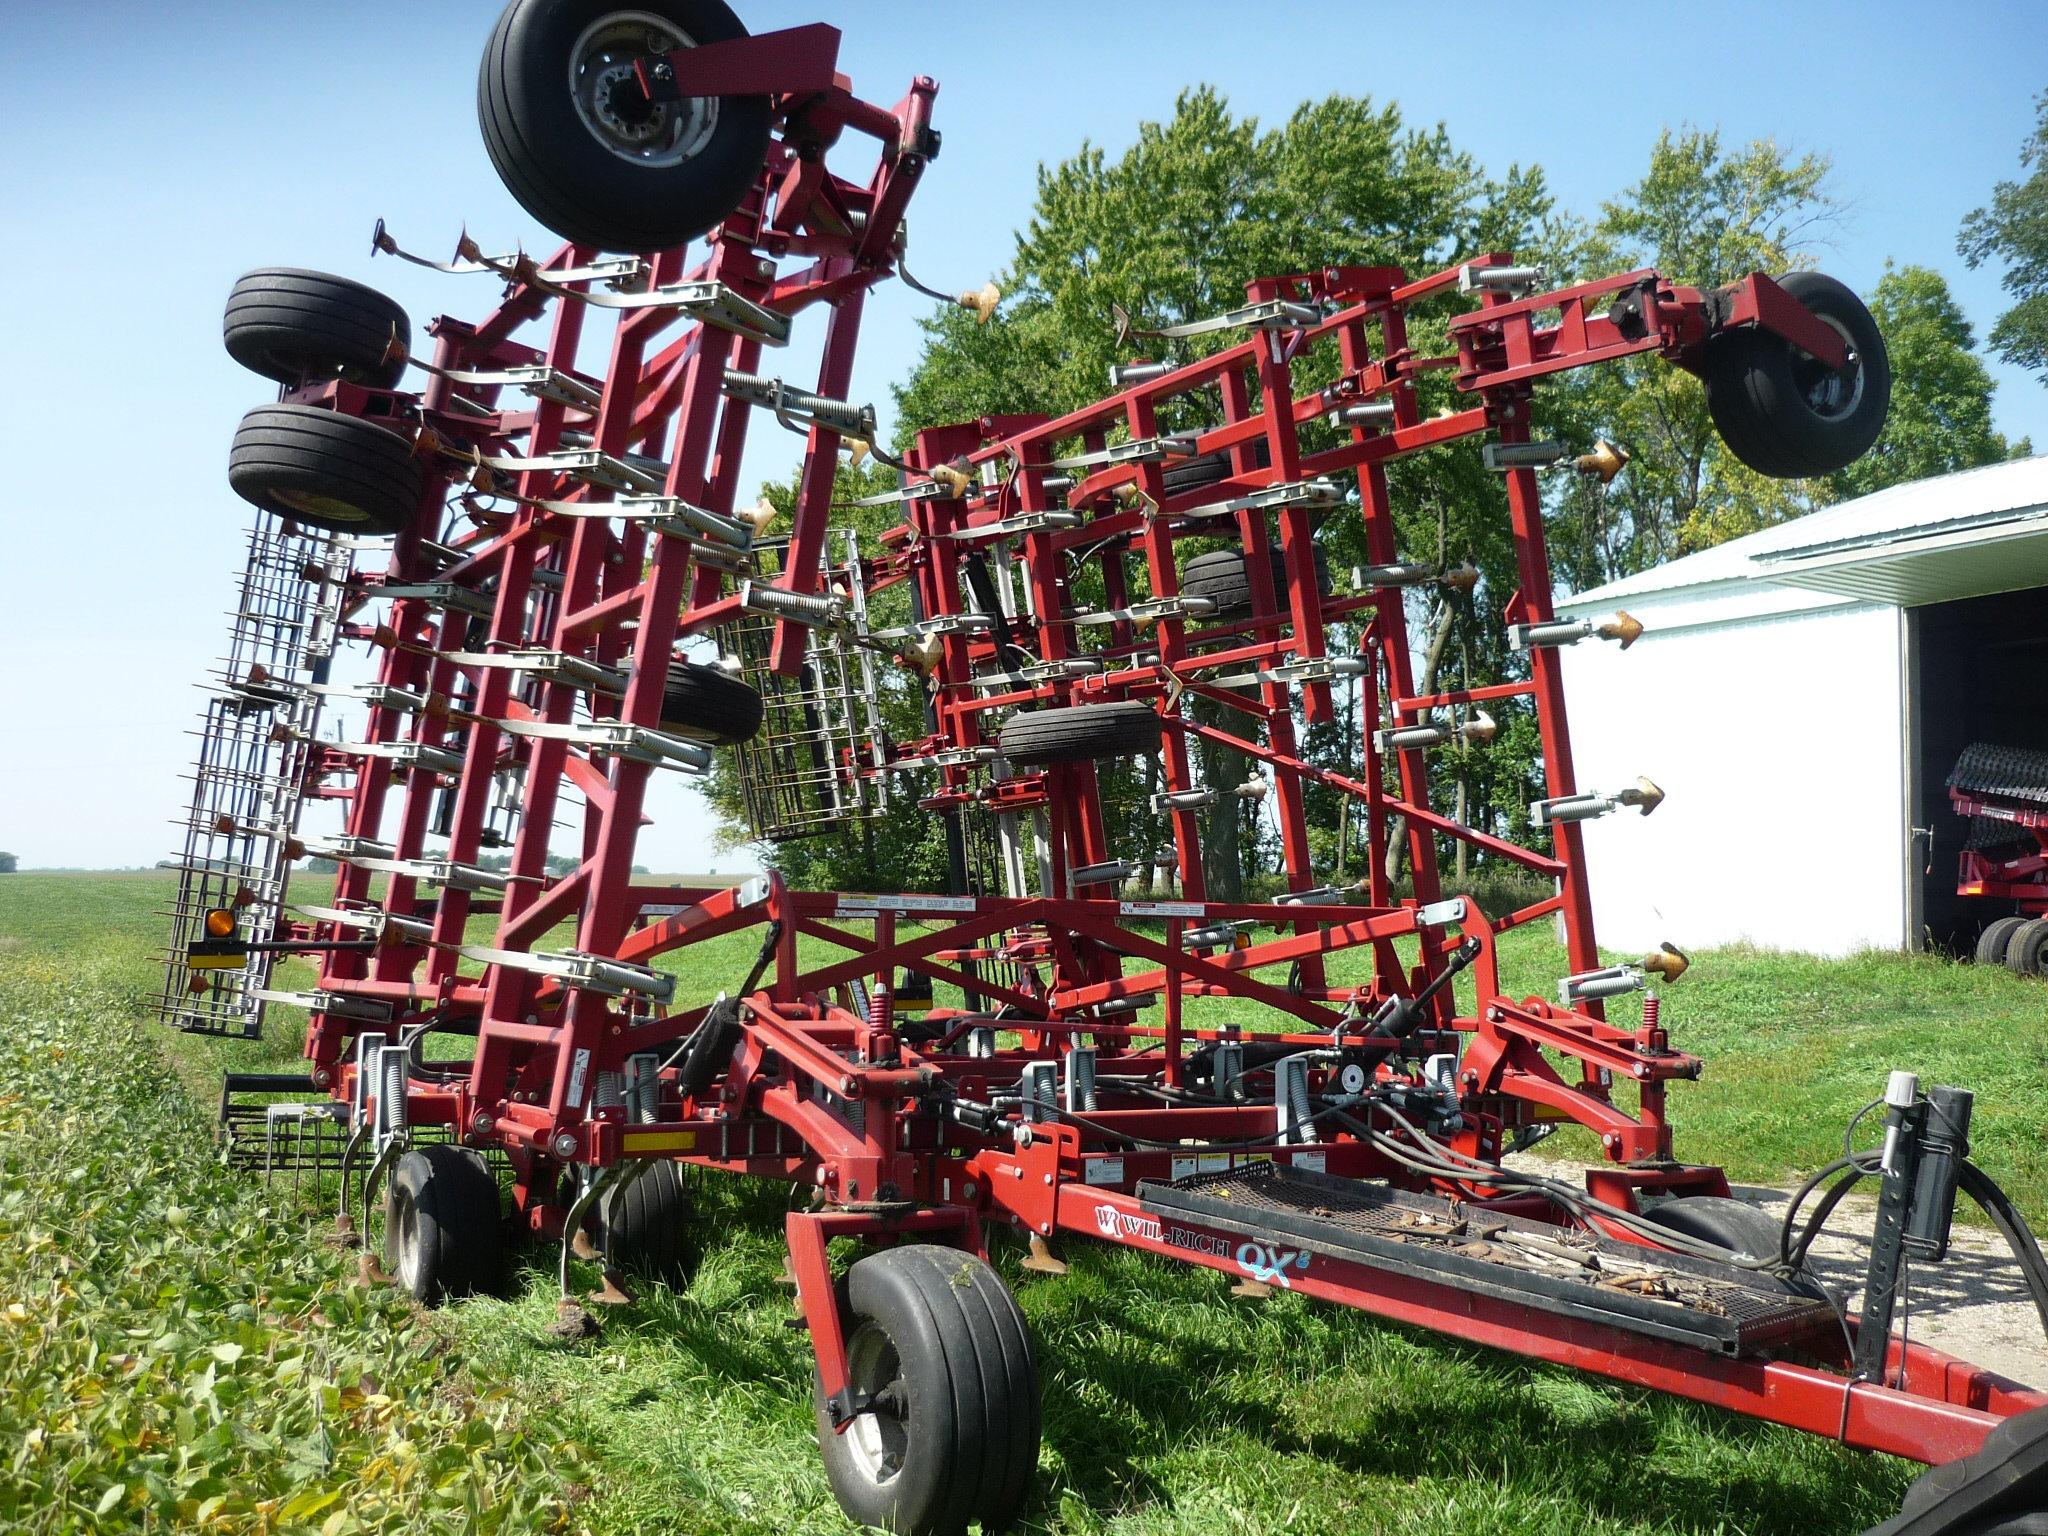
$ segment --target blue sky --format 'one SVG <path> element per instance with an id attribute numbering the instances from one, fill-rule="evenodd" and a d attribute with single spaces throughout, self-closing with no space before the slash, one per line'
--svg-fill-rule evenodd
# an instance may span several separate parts
<path id="1" fill-rule="evenodd" d="M 369 258 L 369 229 L 380 215 L 409 246 L 445 254 L 465 224 L 488 248 L 550 243 L 497 185 L 472 115 L 476 60 L 497 8 L 487 0 L 350 0 L 345 4 L 0 0 L 0 207 L 12 240 L 3 394 L 11 458 L 0 499 L 0 843 L 34 866 L 150 863 L 170 850 L 202 672 L 220 647 L 245 510 L 225 486 L 226 447 L 240 414 L 270 393 L 219 349 L 219 305 L 236 274 L 256 264 L 301 264 L 368 280 L 407 304 L 415 322 L 487 308 L 493 288 Z M 970 6 L 839 0 L 740 0 L 754 30 L 827 19 L 847 32 L 841 66 L 869 98 L 892 103 L 915 73 L 935 75 L 944 150 L 913 206 L 911 257 L 921 278 L 945 288 L 973 286 L 1004 265 L 1041 162 L 1069 156 L 1085 138 L 1118 150 L 1187 83 L 1213 81 L 1240 111 L 1276 120 L 1301 99 L 1340 91 L 1399 101 L 1412 122 L 1442 122 L 1489 168 L 1540 162 L 1564 206 L 1590 211 L 1638 177 L 1659 128 L 1691 123 L 1832 155 L 1847 212 L 1820 264 L 1859 289 L 1871 285 L 1888 257 L 1944 270 L 1981 336 L 2002 307 L 1994 274 L 1966 272 L 1953 250 L 1957 224 L 2016 163 L 2048 65 L 2039 5 L 1706 5 L 1675 12 L 1636 5 L 1409 7 L 989 0 Z M 880 405 L 914 360 L 920 299 L 891 286 L 869 307 L 854 394 Z M 658 868 L 745 865 L 745 855 L 709 852 L 713 826 L 692 791 L 670 782 L 654 798 L 642 859 Z M 2048 389 L 1997 367 L 1999 426 L 2048 448 Z M 796 440 L 769 426 L 749 450 L 763 477 L 788 473 Z M 801 344 L 780 359 L 796 379 L 813 366 Z"/>

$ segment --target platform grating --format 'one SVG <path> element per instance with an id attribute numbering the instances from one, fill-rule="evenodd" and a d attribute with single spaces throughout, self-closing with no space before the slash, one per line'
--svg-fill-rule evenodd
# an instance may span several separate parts
<path id="1" fill-rule="evenodd" d="M 1307 1251 L 1482 1292 L 1531 1306 L 1737 1354 L 1838 1324 L 1832 1304 L 1769 1275 L 1598 1237 L 1583 1231 L 1501 1214 L 1481 1207 L 1266 1163 L 1139 1187 L 1146 1208 L 1191 1217 L 1250 1237 L 1276 1238 Z"/>

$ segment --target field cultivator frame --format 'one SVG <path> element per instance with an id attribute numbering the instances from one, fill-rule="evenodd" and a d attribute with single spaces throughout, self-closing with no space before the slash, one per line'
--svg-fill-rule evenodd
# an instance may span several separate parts
<path id="1" fill-rule="evenodd" d="M 1392 267 L 1340 267 L 1255 281 L 1232 314 L 1144 336 L 1243 335 L 1193 362 L 1126 364 L 1111 395 L 1066 417 L 998 417 L 922 431 L 898 463 L 903 521 L 871 552 L 832 544 L 833 483 L 842 448 L 874 446 L 874 413 L 845 399 L 867 291 L 901 271 L 903 214 L 933 154 L 933 82 L 920 76 L 892 109 L 860 101 L 836 70 L 837 32 L 818 26 L 636 60 L 647 104 L 766 91 L 777 127 L 760 174 L 693 263 L 682 246 L 629 258 L 570 243 L 550 254 L 422 259 L 378 226 L 377 250 L 505 285 L 484 319 L 432 323 L 415 393 L 342 376 L 288 382 L 280 403 L 377 423 L 413 443 L 420 507 L 381 571 L 344 574 L 341 634 L 379 657 L 360 742 L 306 741 L 309 785 L 345 809 L 333 902 L 212 946 L 206 959 L 317 953 L 305 1048 L 314 1087 L 349 1107 L 342 1223 L 399 1183 L 415 1136 L 503 1154 L 522 1226 L 562 1244 L 564 1322 L 583 1325 L 568 1266 L 649 1170 L 675 1163 L 783 1180 L 816 1196 L 786 1222 L 794 1276 L 817 1354 L 827 1437 L 879 1409 L 855 1375 L 828 1239 L 928 1240 L 982 1255 L 991 1222 L 1027 1234 L 1043 1267 L 1061 1235 L 1115 1242 L 1901 1455 L 1941 1462 L 1975 1452 L 1998 1421 L 2048 1399 L 1902 1339 L 1877 1349 L 1812 1293 L 1647 1226 L 1658 1201 L 1730 1193 L 1720 1170 L 1676 1161 L 1664 1096 L 1702 1064 L 1671 1045 L 1655 992 L 1634 1024 L 1608 1021 L 1604 1002 L 1683 973 L 1675 950 L 1607 967 L 1595 943 L 1580 821 L 1660 800 L 1653 783 L 1588 790 L 1575 779 L 1557 646 L 1636 637 L 1634 621 L 1559 622 L 1552 611 L 1540 472 L 1614 473 L 1622 456 L 1531 440 L 1531 390 L 1553 374 L 1647 354 L 1706 373 L 1722 340 L 1795 349 L 1822 372 L 1857 367 L 1843 332 L 1761 273 L 1707 294 L 1645 269 L 1557 289 L 1500 251 L 1415 279 Z M 772 876 L 711 890 L 634 879 L 634 848 L 654 772 L 704 773 L 726 740 L 763 835 L 797 835 L 880 809 L 920 774 L 928 813 L 955 818 L 957 895 L 807 892 Z M 1391 460 L 1477 437 L 1504 482 L 1520 589 L 1506 609 L 1527 678 L 1423 694 L 1409 652 L 1407 597 L 1472 573 L 1402 558 L 1386 471 Z M 1518 846 L 1430 806 L 1426 751 L 1483 734 L 1488 704 L 1532 709 L 1543 746 L 1545 848 Z M 1198 812 L 1229 796 L 1271 797 L 1286 889 L 1270 902 L 1208 899 Z M 1133 899 L 1120 887 L 1160 850 L 1123 847 L 1105 819 L 1095 758 L 1157 750 L 1172 875 L 1165 893 Z M 807 437 L 787 533 L 767 537 L 772 507 L 742 508 L 742 446 L 758 411 Z M 1607 1156 L 1577 1198 L 1503 1172 L 1503 1151 L 1566 1120 L 1591 1128 Z M 1496 917 L 1439 883 L 1442 841 L 1456 839 L 1551 882 L 1554 894 Z M 673 668 L 706 642 L 758 693 L 769 721 L 758 737 L 679 706 Z M 1501 992 L 1494 943 L 1509 928 L 1554 915 L 1572 967 L 1553 1001 Z M 1304 799 L 1312 786 L 1359 808 L 1365 881 L 1335 886 L 1314 868 Z M 754 971 L 717 996 L 681 997 L 662 956 L 744 931 L 761 936 Z M 909 668 L 928 692 L 927 736 L 891 743 L 874 708 L 879 667 Z M 1181 542 L 1224 537 L 1244 558 L 1232 602 L 1183 592 Z M 1354 770 L 1306 762 L 1298 731 L 1334 721 L 1334 689 L 1359 690 Z M 1319 518 L 1358 515 L 1371 564 L 1334 591 L 1316 562 Z M 822 363 L 809 389 L 763 368 L 807 311 L 822 317 Z M 1460 296 L 1443 356 L 1417 352 L 1410 311 Z M 824 151 L 847 132 L 880 145 L 864 181 L 827 170 Z M 1249 759 L 1254 783 L 1204 783 L 1202 744 Z M 578 364 L 596 310 L 616 314 L 601 373 Z M 475 1037 L 468 1062 L 427 1062 L 418 1047 L 428 1035 Z M 1440 373 L 1468 404 L 1425 417 L 1417 385 Z M 1189 999 L 1241 1001 L 1244 1023 L 1193 1024 Z M 1318 348 L 1335 354 L 1335 382 L 1300 390 L 1295 368 Z M 1385 854 L 1405 838 L 1414 895 L 1391 890 Z M 1370 981 L 1333 981 L 1330 959 L 1370 955 Z M 910 622 L 882 627 L 869 604 L 896 588 Z M 547 860 L 566 818 L 577 862 L 554 875 Z M 969 892 L 967 865 L 1002 873 L 1003 893 Z M 1207 426 L 1162 430 L 1206 400 Z M 1084 569 L 1105 606 L 1076 607 Z"/>

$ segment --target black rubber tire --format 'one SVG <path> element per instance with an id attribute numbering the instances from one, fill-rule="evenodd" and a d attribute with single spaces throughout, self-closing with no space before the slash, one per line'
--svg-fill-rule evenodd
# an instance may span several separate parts
<path id="1" fill-rule="evenodd" d="M 453 1145 L 433 1145 L 405 1152 L 392 1172 L 386 1200 L 385 1255 L 387 1268 L 401 1288 L 425 1306 L 493 1287 L 499 1277 L 503 1248 L 502 1204 L 498 1182 L 478 1153 Z"/>
<path id="2" fill-rule="evenodd" d="M 1249 613 L 1252 607 L 1248 557 L 1243 551 L 1227 549 L 1196 556 L 1188 562 L 1182 573 L 1181 595 L 1206 598 L 1217 605 L 1211 619 L 1222 619 Z M 1276 598 L 1283 613 L 1287 611 L 1285 559 L 1276 542 L 1268 547 Z M 1321 545 L 1314 545 L 1313 556 L 1319 594 L 1326 596 L 1333 590 L 1327 556 Z"/>
<path id="3" fill-rule="evenodd" d="M 999 748 L 1012 765 L 1025 766 L 1119 758 L 1153 753 L 1159 750 L 1160 717 L 1150 705 L 1138 700 L 1043 709 L 1012 716 L 999 731 Z"/>
<path id="4" fill-rule="evenodd" d="M 1705 389 L 1711 419 L 1722 442 L 1739 461 L 1758 472 L 1778 478 L 1788 477 L 1791 471 L 1783 465 L 1774 445 L 1763 437 L 1746 386 L 1761 347 L 1755 330 L 1744 328 L 1710 338 L 1706 352 Z"/>
<path id="5" fill-rule="evenodd" d="M 1849 401 L 1823 409 L 1815 402 L 1832 375 L 1806 354 L 1774 334 L 1750 326 L 1711 337 L 1706 350 L 1707 399 L 1718 432 L 1740 460 L 1762 473 L 1783 479 L 1829 474 L 1856 460 L 1877 440 L 1888 414 L 1891 384 L 1888 354 L 1873 317 L 1855 293 L 1836 280 L 1814 272 L 1792 272 L 1777 279 L 1786 292 L 1844 335 L 1856 354 L 1856 382 Z"/>
<path id="6" fill-rule="evenodd" d="M 2004 965 L 2008 946 L 2013 934 L 2027 921 L 2024 917 L 2011 916 L 1995 920 L 1986 926 L 1977 939 L 1973 955 L 1974 963 L 1981 965 Z"/>
<path id="7" fill-rule="evenodd" d="M 281 403 L 248 411 L 236 432 L 230 453 L 229 480 L 235 492 L 261 509 L 306 526 L 359 535 L 390 535 L 408 529 L 419 511 L 424 474 L 410 441 L 369 421 L 327 409 Z"/>
<path id="8" fill-rule="evenodd" d="M 752 686 L 706 663 L 674 662 L 669 668 L 662 709 L 661 728 L 670 733 L 708 740 L 716 745 L 731 745 L 751 740 L 760 730 L 765 712 L 762 698 Z"/>
<path id="9" fill-rule="evenodd" d="M 2005 966 L 2016 975 L 2029 976 L 2048 974 L 2048 919 L 2034 918 L 2023 922 L 2010 934 L 2003 956 Z"/>
<path id="10" fill-rule="evenodd" d="M 1684 1236 L 1711 1243 L 1755 1259 L 1774 1260 L 1781 1251 L 1782 1223 L 1759 1207 L 1733 1197 L 1693 1195 L 1666 1200 L 1645 1210 L 1646 1218 Z"/>
<path id="11" fill-rule="evenodd" d="M 1163 485 L 1167 493 L 1176 495 L 1218 483 L 1230 475 L 1231 454 L 1227 451 L 1220 451 L 1177 461 L 1170 461 L 1163 472 Z M 1264 468 L 1270 463 L 1270 450 L 1263 440 L 1252 445 L 1251 461 L 1255 467 Z"/>
<path id="12" fill-rule="evenodd" d="M 1908 1487 L 1901 1501 L 1899 1516 L 1867 1531 L 1862 1536 L 1891 1536 L 1908 1530 L 1940 1536 L 2048 1536 L 2048 1480 L 2039 1464 L 2039 1450 L 2048 1433 L 2048 1408 L 2037 1408 L 2007 1417 L 1991 1429 L 1979 1452 L 1929 1468 Z"/>
<path id="13" fill-rule="evenodd" d="M 660 1160 L 632 1182 L 621 1194 L 609 1194 L 599 1201 L 598 1244 L 607 1266 L 662 1282 L 673 1289 L 682 1289 L 693 1276 L 701 1251 L 694 1234 L 695 1205 L 679 1164 Z"/>
<path id="14" fill-rule="evenodd" d="M 716 122 L 698 150 L 671 166 L 640 164 L 611 148 L 585 124 L 568 84 L 579 39 L 608 16 L 653 15 L 698 45 L 741 38 L 748 32 L 723 0 L 513 0 L 501 15 L 484 52 L 479 75 L 478 114 L 487 153 L 509 191 L 527 212 L 566 240 L 603 250 L 647 253 L 682 245 L 716 226 L 739 205 L 765 164 L 771 132 L 770 100 L 764 96 L 716 98 Z"/>
<path id="15" fill-rule="evenodd" d="M 397 303 L 376 290 L 344 278 L 306 269 L 273 267 L 251 270 L 236 281 L 228 297 L 223 318 L 223 346 L 235 361 L 262 376 L 290 387 L 337 378 L 372 388 L 393 388 L 403 375 L 411 335 L 408 316 Z M 401 355 L 391 356 L 393 340 L 398 343 Z"/>
<path id="16" fill-rule="evenodd" d="M 1036 1466 L 1041 1430 L 1039 1381 L 1023 1317 L 1009 1291 L 988 1265 L 969 1253 L 930 1245 L 907 1245 L 875 1253 L 853 1264 L 846 1281 L 849 1358 L 880 1362 L 855 1378 L 855 1386 L 892 1387 L 908 1407 L 900 1416 L 869 1410 L 841 1435 L 832 1426 L 821 1384 L 814 1389 L 817 1432 L 829 1482 L 844 1512 L 858 1523 L 912 1536 L 956 1536 L 977 1520 L 985 1532 L 1003 1531 L 1016 1518 Z M 893 1473 L 872 1472 L 858 1449 L 868 1434 L 886 1434 L 901 1463 Z"/>

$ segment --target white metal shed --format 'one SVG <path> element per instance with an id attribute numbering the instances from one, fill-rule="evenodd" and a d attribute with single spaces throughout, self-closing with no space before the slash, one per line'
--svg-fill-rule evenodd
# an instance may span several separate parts
<path id="1" fill-rule="evenodd" d="M 1669 797 L 1649 819 L 1624 810 L 1585 825 L 1597 931 L 1603 945 L 1624 949 L 1736 943 L 1839 955 L 1863 948 L 1958 947 L 2002 909 L 1955 897 L 1956 856 L 1968 824 L 1949 812 L 1944 779 L 1963 747 L 1976 739 L 2048 750 L 2048 456 L 1906 484 L 1785 523 L 1561 601 L 1562 615 L 1600 618 L 1625 609 L 1646 627 L 1631 649 L 1587 639 L 1565 651 L 1565 678 L 1580 788 L 1611 791 L 1648 775 Z"/>

